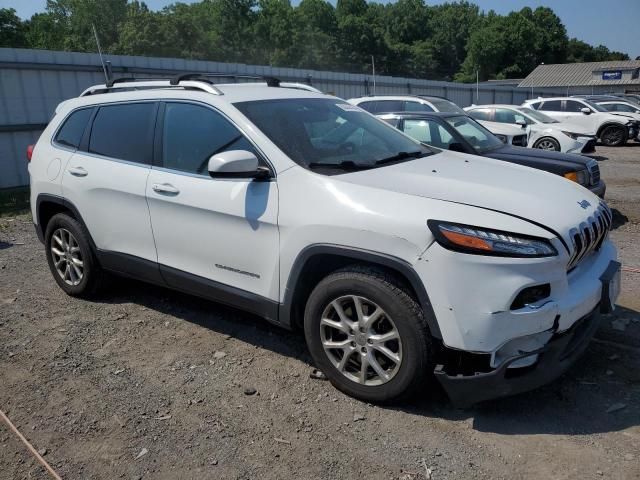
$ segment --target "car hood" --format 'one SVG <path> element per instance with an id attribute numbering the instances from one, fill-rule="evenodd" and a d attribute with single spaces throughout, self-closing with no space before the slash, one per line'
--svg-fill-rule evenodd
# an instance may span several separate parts
<path id="1" fill-rule="evenodd" d="M 513 164 L 482 157 L 445 151 L 430 156 L 393 165 L 350 173 L 338 176 L 341 181 L 405 194 L 474 206 L 504 213 L 531 221 L 561 235 L 568 242 L 568 231 L 594 213 L 602 200 L 588 190 L 575 183 L 553 174 Z"/>
<path id="2" fill-rule="evenodd" d="M 562 121 L 564 122 L 550 123 L 541 123 L 530 125 L 532 131 L 540 132 L 551 131 L 559 131 L 566 132 L 583 134 L 586 136 L 595 136 L 585 130 L 585 126 L 574 122 Z"/>
<path id="3" fill-rule="evenodd" d="M 563 153 L 559 152 L 506 145 L 484 153 L 485 157 L 525 164 L 532 167 L 536 167 L 536 163 L 540 163 L 538 169 L 550 164 L 567 167 L 567 171 L 574 170 L 580 168 L 587 168 L 590 159 L 578 154 Z"/>

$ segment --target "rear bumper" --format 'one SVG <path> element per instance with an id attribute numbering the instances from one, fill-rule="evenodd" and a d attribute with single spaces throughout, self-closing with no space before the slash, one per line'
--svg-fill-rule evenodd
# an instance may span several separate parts
<path id="1" fill-rule="evenodd" d="M 555 332 L 545 347 L 520 355 L 514 356 L 506 360 L 497 368 L 491 372 L 465 376 L 461 375 L 448 375 L 443 365 L 438 365 L 434 372 L 436 377 L 448 395 L 453 404 L 459 408 L 465 408 L 479 402 L 520 393 L 531 390 L 553 381 L 565 372 L 582 355 L 599 325 L 600 315 L 597 309 L 578 321 L 569 329 L 560 333 Z M 537 354 L 537 362 L 529 367 L 508 369 L 510 365 L 526 357 L 530 357 Z"/>

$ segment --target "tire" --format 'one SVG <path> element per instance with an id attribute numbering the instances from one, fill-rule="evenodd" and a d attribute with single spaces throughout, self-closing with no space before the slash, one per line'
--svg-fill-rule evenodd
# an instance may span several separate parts
<path id="1" fill-rule="evenodd" d="M 434 364 L 434 347 L 422 309 L 394 277 L 374 268 L 354 266 L 332 273 L 319 282 L 310 295 L 305 308 L 304 321 L 305 338 L 312 357 L 318 367 L 335 387 L 348 395 L 367 402 L 383 403 L 406 398 L 431 381 Z M 343 328 L 349 323 L 341 320 L 335 305 L 339 305 L 350 322 L 357 318 L 354 298 L 359 300 L 363 314 L 360 326 L 380 308 L 381 313 L 368 328 L 359 331 L 355 323 L 351 334 Z M 339 348 L 325 349 L 324 345 L 329 342 L 345 344 Z M 397 363 L 381 351 L 380 346 L 399 359 Z M 385 376 L 379 374 L 371 362 L 372 358 Z M 364 382 L 362 373 L 363 359 L 366 359 Z M 341 370 L 340 365 L 348 353 L 347 361 Z M 334 320 L 330 327 L 325 319 Z M 344 330 L 334 327 L 337 322 Z M 394 330 L 398 340 L 393 340 Z M 391 339 L 382 343 L 381 338 Z"/>
<path id="2" fill-rule="evenodd" d="M 559 142 L 555 139 L 551 137 L 543 137 L 534 144 L 533 148 L 545 150 L 550 151 L 561 151 L 561 147 Z"/>
<path id="3" fill-rule="evenodd" d="M 622 126 L 611 125 L 604 128 L 600 133 L 600 139 L 601 143 L 607 146 L 619 146 L 624 145 L 627 141 L 627 131 L 626 127 Z"/>
<path id="4" fill-rule="evenodd" d="M 76 220 L 67 214 L 61 213 L 52 217 L 47 226 L 45 234 L 45 248 L 48 265 L 54 278 L 61 289 L 71 296 L 88 297 L 98 292 L 103 283 L 104 274 L 96 258 L 90 243 L 88 234 L 82 225 Z"/>

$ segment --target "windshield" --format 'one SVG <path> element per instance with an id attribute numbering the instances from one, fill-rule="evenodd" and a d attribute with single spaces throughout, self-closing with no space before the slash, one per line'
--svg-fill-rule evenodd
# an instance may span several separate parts
<path id="1" fill-rule="evenodd" d="M 351 170 L 374 168 L 390 162 L 406 161 L 433 153 L 429 148 L 415 141 L 357 107 L 336 99 L 312 98 L 293 98 L 288 99 L 262 100 L 236 103 L 234 105 L 285 153 L 294 161 L 303 167 L 320 170 L 320 173 L 333 174 Z"/>
<path id="2" fill-rule="evenodd" d="M 502 142 L 490 132 L 481 125 L 471 118 L 465 115 L 466 116 L 459 116 L 446 118 L 446 121 L 473 146 L 475 150 L 481 153 L 503 146 Z"/>
<path id="3" fill-rule="evenodd" d="M 524 113 L 530 117 L 541 123 L 547 124 L 552 123 L 560 123 L 556 120 L 542 113 L 532 109 L 528 108 L 517 108 L 520 112 Z"/>
<path id="4" fill-rule="evenodd" d="M 586 104 L 595 110 L 599 112 L 606 112 L 608 111 L 601 106 L 593 102 L 587 100 L 583 100 Z"/>
<path id="5" fill-rule="evenodd" d="M 438 112 L 444 112 L 464 114 L 466 115 L 466 112 L 454 103 L 445 99 L 438 99 L 428 98 L 428 101 L 433 104 Z"/>

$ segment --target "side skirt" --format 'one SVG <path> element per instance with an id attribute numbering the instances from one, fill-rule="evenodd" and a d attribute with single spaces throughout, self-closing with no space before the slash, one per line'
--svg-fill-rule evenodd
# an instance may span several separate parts
<path id="1" fill-rule="evenodd" d="M 135 279 L 162 286 L 233 307 L 260 316 L 277 325 L 281 325 L 278 320 L 279 303 L 259 295 L 170 267 L 137 257 L 121 253 L 102 250 L 97 250 L 97 257 L 102 267 L 111 272 Z"/>

